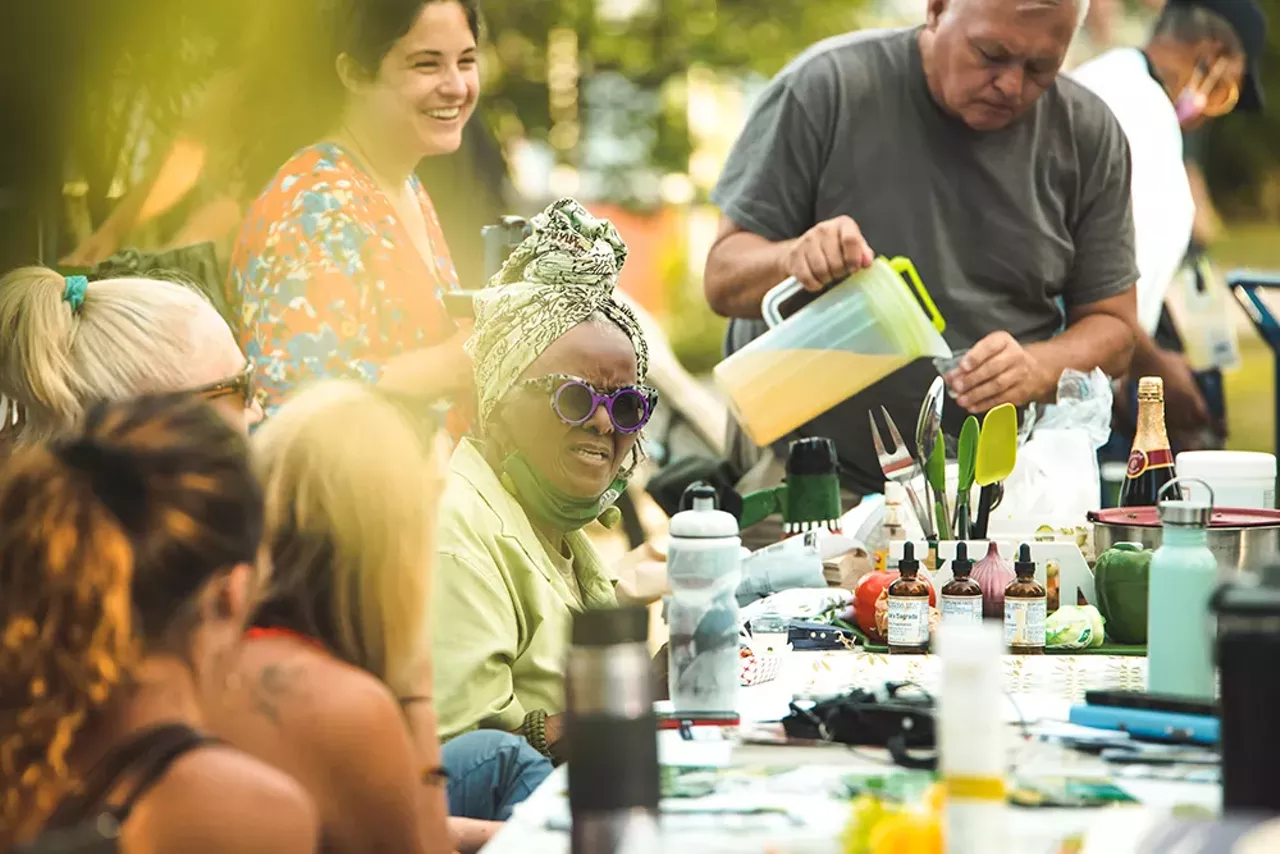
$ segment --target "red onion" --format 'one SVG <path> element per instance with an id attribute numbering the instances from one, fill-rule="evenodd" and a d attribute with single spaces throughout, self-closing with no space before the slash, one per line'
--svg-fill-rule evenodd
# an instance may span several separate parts
<path id="1" fill-rule="evenodd" d="M 972 567 L 971 578 L 981 587 L 983 596 L 983 614 L 986 619 L 1004 619 L 1004 599 L 1006 586 L 1015 579 L 1016 574 L 1011 563 L 1000 556 L 997 544 L 990 541 L 987 555 Z"/>

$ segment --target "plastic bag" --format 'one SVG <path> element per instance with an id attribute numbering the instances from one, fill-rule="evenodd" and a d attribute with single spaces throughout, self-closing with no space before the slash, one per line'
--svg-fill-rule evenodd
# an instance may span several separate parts
<path id="1" fill-rule="evenodd" d="M 1072 370 L 1065 371 L 1059 381 L 1057 403 L 1044 409 L 1028 440 L 1019 450 L 1014 470 L 1004 484 L 1005 495 L 999 506 L 992 512 L 992 522 L 1014 522 L 1033 530 L 1043 525 L 1070 527 L 1087 523 L 1086 515 L 1101 505 L 1100 475 L 1096 451 L 1110 439 L 1112 392 L 1110 380 L 1100 369 L 1087 374 Z"/>
<path id="2" fill-rule="evenodd" d="M 823 561 L 824 535 L 835 536 L 829 532 L 816 530 L 793 536 L 744 556 L 741 565 L 741 580 L 737 589 L 737 599 L 740 607 L 776 592 L 799 588 L 826 588 Z"/>
<path id="3" fill-rule="evenodd" d="M 1036 430 L 1083 430 L 1090 436 L 1095 450 L 1106 444 L 1110 438 L 1111 428 L 1113 397 L 1111 380 L 1099 369 L 1095 369 L 1089 374 L 1070 369 L 1064 371 L 1059 380 L 1055 405 L 1046 407 L 1036 426 Z"/>
<path id="4" fill-rule="evenodd" d="M 1193 371 L 1208 371 L 1212 370 L 1233 371 L 1240 367 L 1241 359 L 1230 293 L 1206 258 L 1202 257 L 1193 265 L 1185 268 L 1180 275 L 1182 290 L 1184 315 L 1193 321 L 1180 324 L 1179 331 L 1183 339 L 1186 358 Z"/>
<path id="5" fill-rule="evenodd" d="M 1097 608 L 1091 605 L 1084 606 L 1067 606 L 1060 608 L 1047 618 L 1045 625 L 1047 649 L 1074 649 L 1095 648 L 1101 646 L 1105 640 L 1104 620 Z"/>

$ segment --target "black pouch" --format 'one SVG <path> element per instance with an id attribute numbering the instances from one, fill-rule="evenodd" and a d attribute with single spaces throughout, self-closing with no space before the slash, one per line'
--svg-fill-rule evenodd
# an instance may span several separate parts
<path id="1" fill-rule="evenodd" d="M 790 621 L 788 641 L 795 651 L 819 651 L 852 649 L 855 643 L 855 635 L 849 630 L 820 623 L 797 621 Z"/>

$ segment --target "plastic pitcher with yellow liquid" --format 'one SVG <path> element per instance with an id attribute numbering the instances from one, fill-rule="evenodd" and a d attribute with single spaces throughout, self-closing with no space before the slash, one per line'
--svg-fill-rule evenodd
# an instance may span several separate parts
<path id="1" fill-rule="evenodd" d="M 951 351 L 940 334 L 946 325 L 910 261 L 902 257 L 890 259 L 877 258 L 869 268 L 851 275 L 784 320 L 780 313 L 782 304 L 803 289 L 793 277 L 772 288 L 762 300 L 762 314 L 770 330 L 716 366 L 714 375 L 739 423 L 756 444 L 763 446 L 775 441 L 896 370 L 922 357 L 950 357 Z M 919 303 L 908 288 L 904 275 L 919 297 Z"/>

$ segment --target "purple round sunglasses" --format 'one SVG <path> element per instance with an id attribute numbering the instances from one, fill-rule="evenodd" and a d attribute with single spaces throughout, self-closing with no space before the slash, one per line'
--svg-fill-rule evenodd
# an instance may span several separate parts
<path id="1" fill-rule="evenodd" d="M 520 387 L 537 389 L 549 395 L 552 410 L 563 422 L 571 426 L 580 426 L 588 421 L 603 404 L 614 428 L 620 433 L 629 434 L 640 431 L 649 420 L 658 399 L 658 391 L 645 385 L 626 385 L 607 393 L 601 392 L 584 379 L 564 374 L 552 374 L 524 381 Z"/>

